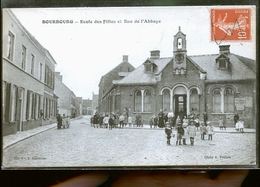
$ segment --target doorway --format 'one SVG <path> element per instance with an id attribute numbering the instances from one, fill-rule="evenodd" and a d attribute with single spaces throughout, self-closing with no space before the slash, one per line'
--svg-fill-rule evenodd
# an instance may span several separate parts
<path id="1" fill-rule="evenodd" d="M 174 95 L 175 110 L 175 114 L 176 118 L 178 115 L 182 120 L 184 115 L 185 117 L 187 114 L 187 106 L 186 108 L 187 104 L 186 106 L 187 102 L 187 95 L 185 94 L 176 94 L 178 95 Z"/>

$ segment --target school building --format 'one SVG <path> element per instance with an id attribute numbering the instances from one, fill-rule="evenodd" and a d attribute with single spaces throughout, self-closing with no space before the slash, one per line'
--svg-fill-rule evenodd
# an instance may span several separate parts
<path id="1" fill-rule="evenodd" d="M 187 54 L 187 47 L 186 36 L 179 27 L 179 31 L 173 36 L 173 56 L 164 58 L 160 57 L 160 50 L 155 50 L 150 52 L 150 57 L 146 59 L 140 66 L 126 73 L 119 79 L 111 80 L 105 83 L 104 76 L 101 79 L 99 87 L 99 111 L 106 113 L 110 113 L 118 110 L 122 112 L 126 106 L 130 111 L 130 115 L 135 115 L 138 111 L 142 115 L 145 123 L 148 123 L 149 117 L 154 114 L 157 114 L 161 108 L 167 114 L 171 109 L 177 115 L 183 114 L 188 115 L 192 112 L 199 114 L 201 120 L 204 112 L 208 113 L 208 118 L 215 126 L 220 117 L 224 117 L 228 126 L 234 126 L 233 116 L 238 113 L 245 123 L 245 127 L 256 128 L 256 61 L 233 53 L 232 52 L 232 46 L 228 45 L 220 45 L 216 50 L 216 54 L 189 56 Z M 124 73 L 116 72 L 118 77 Z"/>

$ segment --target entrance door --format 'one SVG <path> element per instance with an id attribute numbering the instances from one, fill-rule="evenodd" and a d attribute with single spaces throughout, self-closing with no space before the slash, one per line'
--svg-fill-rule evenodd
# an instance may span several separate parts
<path id="1" fill-rule="evenodd" d="M 185 116 L 187 115 L 186 106 L 187 106 L 186 103 L 187 105 L 186 99 L 187 101 L 186 96 L 187 98 L 186 94 L 182 94 L 180 95 L 176 95 L 174 96 L 175 106 L 175 114 L 176 118 L 178 115 L 182 120 L 184 115 Z"/>

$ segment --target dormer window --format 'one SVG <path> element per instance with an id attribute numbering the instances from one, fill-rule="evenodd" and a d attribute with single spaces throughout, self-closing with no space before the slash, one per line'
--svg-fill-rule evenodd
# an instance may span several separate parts
<path id="1" fill-rule="evenodd" d="M 229 58 L 228 57 L 224 55 L 220 55 L 216 60 L 217 65 L 217 69 L 223 70 L 228 69 Z"/>
<path id="2" fill-rule="evenodd" d="M 227 67 L 227 62 L 226 61 L 228 60 L 224 59 L 219 59 L 219 67 L 217 68 L 222 69 L 226 69 Z"/>
<path id="3" fill-rule="evenodd" d="M 182 38 L 178 38 L 177 43 L 177 49 L 182 49 Z"/>
<path id="4" fill-rule="evenodd" d="M 145 71 L 147 72 L 151 72 L 152 71 L 152 67 L 151 63 L 146 63 L 145 66 Z"/>

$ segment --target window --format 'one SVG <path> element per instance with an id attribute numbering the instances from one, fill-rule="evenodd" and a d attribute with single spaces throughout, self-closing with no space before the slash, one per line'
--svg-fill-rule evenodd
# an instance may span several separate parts
<path id="1" fill-rule="evenodd" d="M 17 105 L 18 91 L 18 87 L 14 85 L 13 84 L 12 96 L 11 100 L 12 99 L 11 103 L 12 101 L 11 105 L 12 109 L 11 107 L 11 121 L 16 121 L 17 111 Z"/>
<path id="2" fill-rule="evenodd" d="M 20 60 L 22 60 L 21 64 L 21 68 L 25 70 L 26 62 L 26 47 L 22 45 L 22 59 Z"/>
<path id="3" fill-rule="evenodd" d="M 42 80 L 42 63 L 40 63 L 40 80 Z"/>
<path id="4" fill-rule="evenodd" d="M 145 66 L 145 71 L 147 72 L 151 72 L 152 71 L 152 67 L 151 63 L 146 63 Z"/>
<path id="5" fill-rule="evenodd" d="M 194 89 L 191 89 L 190 94 L 190 108 L 192 108 L 196 111 L 199 111 L 199 99 L 198 90 L 196 88 L 192 88 Z"/>
<path id="6" fill-rule="evenodd" d="M 8 43 L 7 47 L 8 45 L 7 50 L 7 58 L 12 61 L 13 60 L 14 48 L 14 36 L 9 30 L 8 37 Z"/>
<path id="7" fill-rule="evenodd" d="M 10 98 L 10 83 L 8 83 L 4 81 L 3 80 L 2 96 L 2 107 L 3 115 L 2 113 L 3 117 L 3 122 L 8 122 L 9 120 L 9 108 L 10 104 L 9 106 Z"/>
<path id="8" fill-rule="evenodd" d="M 216 113 L 220 113 L 221 111 L 221 91 L 219 89 L 215 89 L 214 91 L 213 89 L 213 112 Z"/>
<path id="9" fill-rule="evenodd" d="M 233 89 L 229 88 L 225 89 L 224 99 L 224 103 L 225 113 L 233 113 L 234 111 L 234 93 Z"/>
<path id="10" fill-rule="evenodd" d="M 34 75 L 34 71 L 35 61 L 35 57 L 32 53 L 31 56 L 31 74 Z"/>
<path id="11" fill-rule="evenodd" d="M 164 111 L 169 111 L 170 109 L 170 91 L 167 89 L 166 88 L 163 92 L 163 107 L 162 107 Z"/>
<path id="12" fill-rule="evenodd" d="M 151 91 L 150 90 L 146 90 L 144 94 L 144 112 L 151 112 Z"/>
<path id="13" fill-rule="evenodd" d="M 182 49 L 182 38 L 178 38 L 177 42 L 178 42 L 177 48 L 180 49 Z"/>
<path id="14" fill-rule="evenodd" d="M 226 59 L 220 59 L 219 62 L 219 69 L 226 69 Z"/>
<path id="15" fill-rule="evenodd" d="M 135 111 L 141 111 L 142 100 L 142 96 L 140 95 L 142 95 L 140 90 L 139 90 L 135 92 L 135 99 L 134 97 L 135 103 Z"/>
<path id="16" fill-rule="evenodd" d="M 32 91 L 28 90 L 27 91 L 27 102 L 26 113 L 26 117 L 27 119 L 31 119 L 32 113 L 32 93 L 33 95 Z"/>

